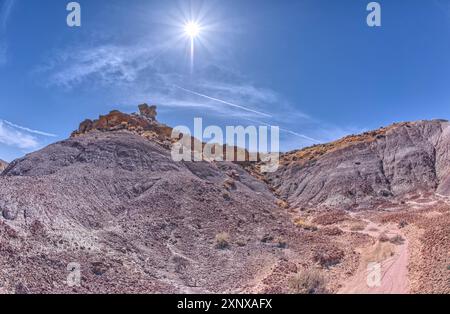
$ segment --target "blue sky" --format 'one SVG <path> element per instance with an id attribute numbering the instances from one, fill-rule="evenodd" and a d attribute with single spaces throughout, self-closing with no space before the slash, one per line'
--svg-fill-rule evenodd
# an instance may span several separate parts
<path id="1" fill-rule="evenodd" d="M 158 104 L 160 121 L 170 125 L 192 125 L 193 117 L 203 117 L 205 124 L 230 125 L 251 125 L 255 121 L 281 126 L 281 149 L 287 150 L 326 141 L 400 121 L 450 117 L 450 0 L 411 0 L 379 1 L 382 8 L 382 27 L 370 29 L 366 23 L 368 1 L 352 0 L 277 0 L 178 1 L 120 0 L 79 1 L 82 11 L 82 27 L 70 29 L 66 24 L 66 0 L 0 0 L 0 158 L 9 161 L 53 142 L 67 138 L 82 120 L 117 109 L 127 112 L 134 112 L 138 103 Z M 203 29 L 196 40 L 194 66 L 191 71 L 189 53 L 189 41 L 183 34 L 184 21 L 198 18 Z"/>

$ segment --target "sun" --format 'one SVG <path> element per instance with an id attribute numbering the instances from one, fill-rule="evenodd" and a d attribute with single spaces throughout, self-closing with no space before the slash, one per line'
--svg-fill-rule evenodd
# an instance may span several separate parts
<path id="1" fill-rule="evenodd" d="M 201 28 L 200 25 L 194 22 L 189 22 L 185 24 L 184 28 L 185 34 L 191 38 L 196 38 L 200 33 Z"/>

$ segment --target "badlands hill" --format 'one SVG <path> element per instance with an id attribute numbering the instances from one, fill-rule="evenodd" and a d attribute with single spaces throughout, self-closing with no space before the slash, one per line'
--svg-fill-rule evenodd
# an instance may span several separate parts
<path id="1" fill-rule="evenodd" d="M 299 267 L 293 261 L 301 258 L 303 265 L 313 264 L 314 252 L 339 250 L 335 244 L 320 238 L 312 238 L 309 232 L 297 229 L 265 183 L 253 177 L 238 165 L 232 163 L 174 162 L 167 147 L 166 127 L 157 122 L 144 105 L 140 114 L 128 115 L 115 111 L 94 121 L 84 121 L 70 139 L 54 144 L 11 163 L 0 178 L 0 258 L 3 292 L 11 293 L 64 292 L 94 292 L 109 293 L 132 292 L 144 293 L 165 292 L 232 292 L 283 291 L 285 277 Z M 66 268 L 74 263 L 81 265 L 81 287 L 70 287 L 66 282 L 69 272 Z"/>
<path id="2" fill-rule="evenodd" d="M 172 128 L 156 121 L 156 108 L 141 104 L 139 113 L 128 115 L 115 110 L 95 120 L 85 120 L 69 139 L 54 144 L 10 163 L 0 176 L 0 293 L 121 293 L 264 292 L 285 293 L 352 292 L 366 279 L 361 277 L 367 258 L 382 263 L 388 257 L 393 260 L 398 278 L 387 275 L 380 292 L 448 292 L 449 266 L 448 225 L 450 213 L 446 202 L 439 195 L 448 193 L 448 122 L 428 121 L 400 124 L 335 142 L 285 154 L 279 171 L 268 176 L 257 172 L 258 167 L 228 162 L 174 162 L 170 154 Z M 72 285 L 70 278 L 79 268 L 80 284 Z M 405 252 L 415 253 L 404 264 Z"/>
<path id="3" fill-rule="evenodd" d="M 328 207 L 346 209 L 369 209 L 374 206 L 419 193 L 437 193 L 446 196 L 450 196 L 450 122 L 443 120 L 434 120 L 397 124 L 359 135 L 347 137 L 335 142 L 287 153 L 282 156 L 282 165 L 278 171 L 268 176 L 268 180 L 287 201 L 294 206 L 305 207 Z"/>

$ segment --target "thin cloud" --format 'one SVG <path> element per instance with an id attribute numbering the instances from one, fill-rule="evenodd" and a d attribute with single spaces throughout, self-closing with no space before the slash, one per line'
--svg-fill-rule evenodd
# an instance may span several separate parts
<path id="1" fill-rule="evenodd" d="M 315 144 L 318 144 L 323 142 L 323 141 L 315 139 L 306 135 L 281 127 L 279 127 L 280 131 L 282 131 L 293 135 L 309 141 Z M 270 124 L 260 121 L 245 118 L 245 120 L 247 120 L 251 122 L 263 125 L 270 127 L 274 125 Z"/>
<path id="2" fill-rule="evenodd" d="M 13 7 L 15 3 L 15 0 L 5 0 L 1 6 L 0 9 L 0 21 L 2 30 L 3 32 L 6 28 L 7 23 Z"/>
<path id="3" fill-rule="evenodd" d="M 0 65 L 2 65 L 6 64 L 7 60 L 7 53 L 8 47 L 6 42 L 4 39 L 5 36 L 7 23 L 11 14 L 13 7 L 15 3 L 15 0 L 4 0 L 3 3 L 0 3 Z"/>
<path id="4" fill-rule="evenodd" d="M 226 101 L 219 99 L 203 94 L 194 91 L 175 85 L 173 85 L 177 88 L 191 94 L 196 95 L 200 97 L 218 102 L 229 106 L 253 113 L 263 116 L 268 117 L 272 117 L 272 115 L 255 110 L 252 109 L 244 106 L 239 105 Z"/>
<path id="5" fill-rule="evenodd" d="M 48 85 L 64 87 L 69 89 L 88 81 L 103 86 L 113 86 L 124 87 L 138 81 L 142 76 L 142 71 L 151 69 L 155 72 L 154 64 L 164 53 L 170 46 L 172 42 L 168 42 L 158 45 L 139 44 L 127 46 L 115 45 L 101 45 L 96 47 L 81 49 L 72 48 L 68 51 L 58 52 L 48 60 L 45 64 L 40 67 L 35 69 L 35 74 L 43 74 L 48 76 Z M 75 49 L 80 51 L 74 55 L 73 51 Z"/>
<path id="6" fill-rule="evenodd" d="M 217 82 L 205 81 L 207 82 L 202 82 L 198 85 L 203 89 L 214 90 L 218 92 L 229 94 L 235 94 L 244 98 L 249 98 L 249 101 L 256 103 L 275 103 L 279 102 L 279 97 L 274 91 L 266 89 L 256 87 L 248 83 L 239 84 L 233 83 L 229 83 Z"/>
<path id="7" fill-rule="evenodd" d="M 35 148 L 39 146 L 37 139 L 31 135 L 24 133 L 12 128 L 7 127 L 4 122 L 0 119 L 0 143 L 10 146 L 16 147 L 20 149 L 31 149 Z"/>
<path id="8" fill-rule="evenodd" d="M 39 136 L 51 137 L 55 137 L 55 135 L 48 133 L 35 130 L 17 125 L 12 123 L 5 120 L 0 120 L 0 143 L 5 145 L 14 147 L 18 148 L 22 150 L 28 150 L 37 148 L 41 145 L 40 142 Z"/>
<path id="9" fill-rule="evenodd" d="M 31 129 L 26 127 L 20 126 L 6 120 L 2 120 L 2 121 L 10 126 L 15 128 L 18 129 L 29 132 L 30 133 L 44 136 L 51 137 L 57 137 L 57 135 L 40 131 Z"/>
<path id="10" fill-rule="evenodd" d="M 110 88 L 112 93 L 117 93 L 118 103 L 152 102 L 161 107 L 183 110 L 190 108 L 206 112 L 220 119 L 252 119 L 265 118 L 268 124 L 280 126 L 280 131 L 309 143 L 325 142 L 316 138 L 323 138 L 317 131 L 320 123 L 302 112 L 272 89 L 257 86 L 239 72 L 222 64 L 209 63 L 196 67 L 195 76 L 183 74 L 183 58 L 174 53 L 173 41 L 155 47 L 144 40 L 131 45 L 103 45 L 81 48 L 75 55 L 72 49 L 60 52 L 48 59 L 46 64 L 35 72 L 49 78 L 48 85 L 66 88 Z M 316 127 L 304 128 L 305 124 Z M 189 89 L 184 85 L 189 82 Z M 301 127 L 302 133 L 296 132 Z"/>

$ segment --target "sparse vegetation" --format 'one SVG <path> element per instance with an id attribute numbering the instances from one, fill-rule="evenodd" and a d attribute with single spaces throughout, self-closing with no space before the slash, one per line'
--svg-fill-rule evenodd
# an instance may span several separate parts
<path id="1" fill-rule="evenodd" d="M 336 227 L 324 227 L 326 228 L 321 228 L 321 230 L 320 230 L 323 235 L 332 236 L 338 236 L 343 234 L 343 232 L 340 228 Z"/>
<path id="2" fill-rule="evenodd" d="M 384 232 L 380 234 L 378 238 L 379 241 L 382 242 L 389 242 L 390 240 L 388 236 L 387 237 L 386 232 L 385 234 Z"/>
<path id="3" fill-rule="evenodd" d="M 343 251 L 337 248 L 333 248 L 331 249 L 323 249 L 316 252 L 314 256 L 314 261 L 318 263 L 321 267 L 328 268 L 335 265 L 340 263 L 344 256 L 345 255 Z"/>
<path id="4" fill-rule="evenodd" d="M 332 225 L 350 219 L 349 215 L 345 212 L 341 210 L 335 210 L 337 211 L 332 211 L 324 213 L 318 216 L 311 221 L 314 223 L 320 225 Z"/>
<path id="5" fill-rule="evenodd" d="M 230 245 L 230 237 L 228 233 L 226 232 L 222 232 L 218 234 L 217 234 L 215 238 L 216 244 L 216 248 L 221 249 L 225 249 L 229 247 Z"/>
<path id="6" fill-rule="evenodd" d="M 273 241 L 273 239 L 274 239 L 272 235 L 268 234 L 266 234 L 261 238 L 261 242 L 266 243 Z"/>
<path id="7" fill-rule="evenodd" d="M 312 231 L 316 231 L 318 230 L 317 226 L 304 220 L 300 218 L 297 218 L 294 222 L 296 226 L 306 230 Z"/>
<path id="8" fill-rule="evenodd" d="M 243 247 L 247 245 L 245 244 L 247 244 L 245 240 L 241 239 L 240 239 L 236 241 L 236 243 L 239 247 Z"/>
<path id="9" fill-rule="evenodd" d="M 358 221 L 356 221 L 352 223 L 349 228 L 350 228 L 351 231 L 362 231 L 366 228 L 366 224 L 364 222 Z"/>
<path id="10" fill-rule="evenodd" d="M 286 201 L 278 199 L 276 201 L 276 205 L 281 208 L 283 209 L 287 209 L 289 208 L 289 204 Z"/>
<path id="11" fill-rule="evenodd" d="M 322 294 L 327 293 L 326 286 L 326 281 L 323 275 L 316 270 L 305 270 L 298 274 L 297 274 L 290 278 L 289 283 L 289 287 L 292 293 L 299 294 Z"/>
<path id="12" fill-rule="evenodd" d="M 222 195 L 223 198 L 228 201 L 232 199 L 231 198 L 230 193 L 226 192 L 225 191 Z"/>
<path id="13" fill-rule="evenodd" d="M 403 228 L 407 226 L 409 224 L 404 220 L 400 221 L 398 224 L 398 228 L 402 229 Z"/>
<path id="14" fill-rule="evenodd" d="M 379 241 L 381 242 L 377 242 L 374 246 L 369 248 L 365 251 L 363 255 L 364 255 L 363 261 L 364 263 L 375 262 L 380 262 L 394 255 L 395 253 L 395 246 L 391 243 L 389 241 L 383 242 Z"/>
<path id="15" fill-rule="evenodd" d="M 393 237 L 389 239 L 390 242 L 396 245 L 402 245 L 404 242 L 405 241 L 403 237 L 402 236 L 397 234 Z"/>
<path id="16" fill-rule="evenodd" d="M 280 238 L 278 238 L 274 241 L 276 242 L 278 248 L 282 248 L 283 249 L 287 247 L 287 243 L 284 239 Z"/>
<path id="17" fill-rule="evenodd" d="M 228 190 L 228 191 L 232 190 L 236 190 L 237 188 L 235 180 L 231 178 L 228 178 L 223 184 L 224 188 Z"/>

